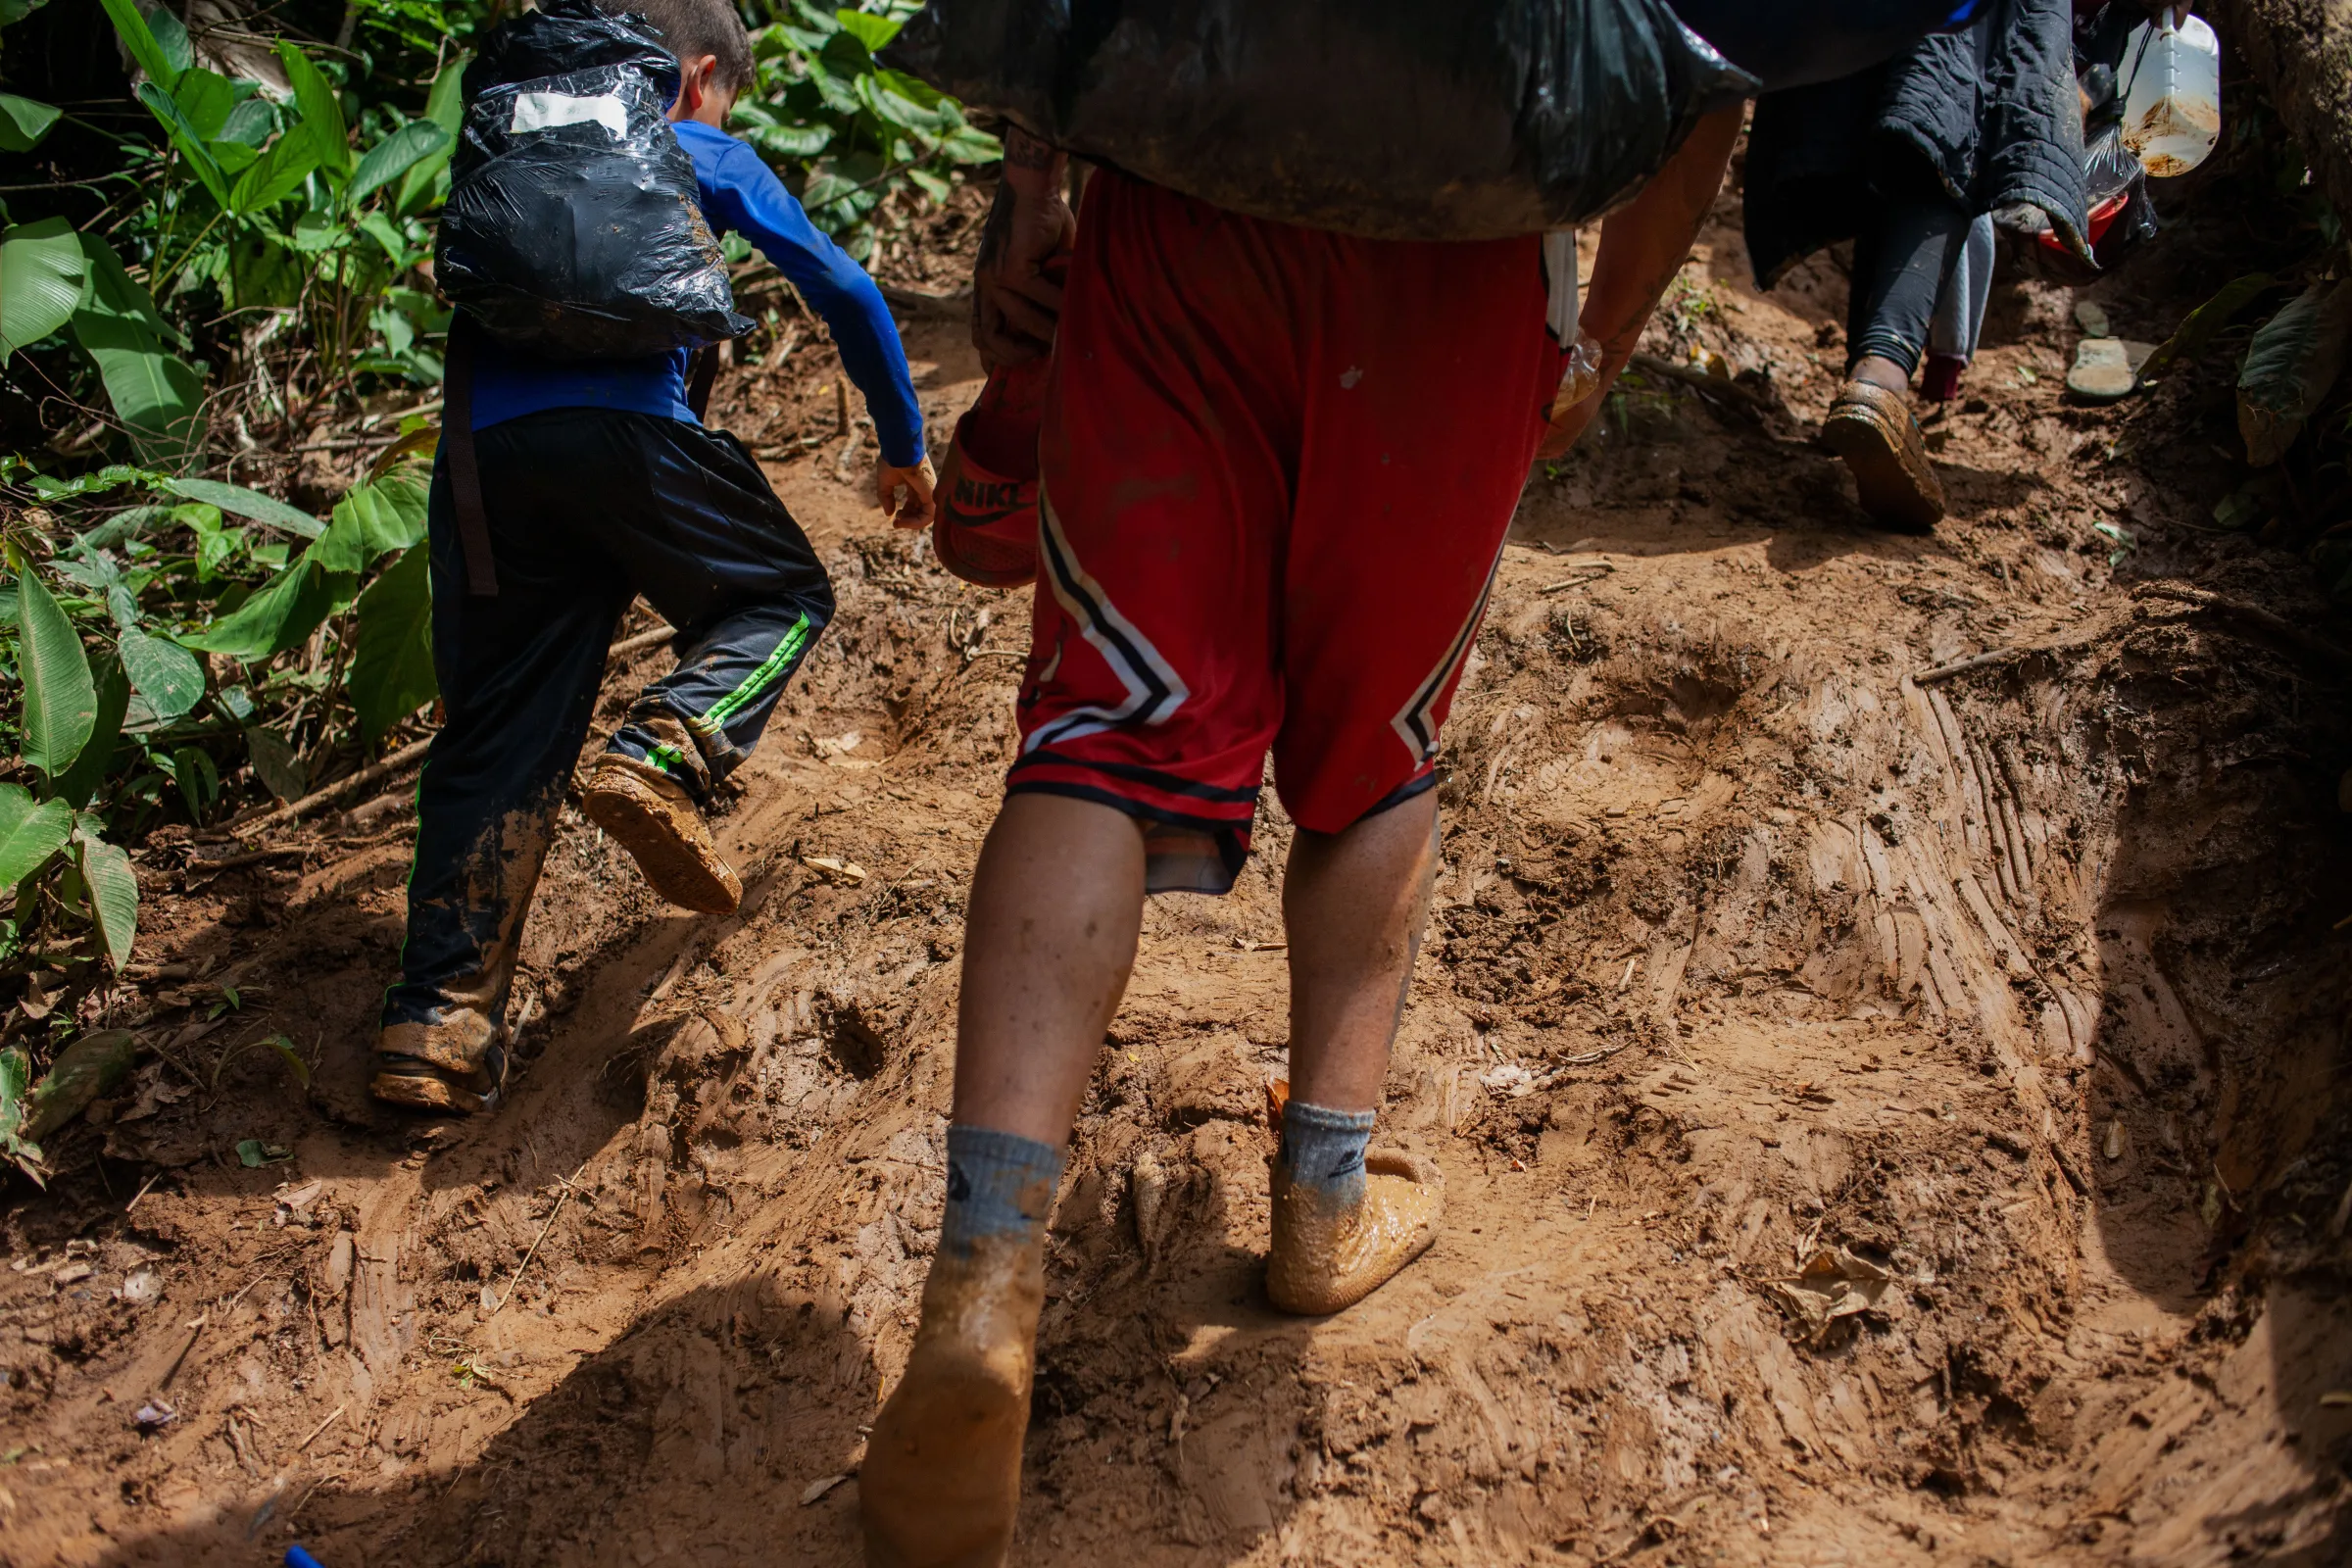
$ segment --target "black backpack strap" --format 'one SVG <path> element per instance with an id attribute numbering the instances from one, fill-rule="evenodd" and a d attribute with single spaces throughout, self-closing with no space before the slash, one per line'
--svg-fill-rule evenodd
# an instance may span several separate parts
<path id="1" fill-rule="evenodd" d="M 717 344 L 706 344 L 695 351 L 689 368 L 686 399 L 688 406 L 698 421 L 705 421 L 718 368 L 719 350 Z"/>
<path id="2" fill-rule="evenodd" d="M 468 595 L 479 598 L 495 598 L 499 592 L 490 536 L 482 498 L 471 420 L 472 362 L 475 328 L 462 311 L 452 319 L 445 365 L 442 435 L 447 454 L 458 532 L 465 563 Z"/>

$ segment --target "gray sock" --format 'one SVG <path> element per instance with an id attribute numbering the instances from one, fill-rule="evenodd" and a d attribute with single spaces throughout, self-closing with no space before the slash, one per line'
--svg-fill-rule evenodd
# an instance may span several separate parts
<path id="1" fill-rule="evenodd" d="M 1311 1190 L 1327 1201 L 1349 1207 L 1360 1200 L 1364 1186 L 1364 1156 L 1376 1116 L 1375 1111 L 1347 1112 L 1292 1100 L 1285 1106 L 1280 1158 L 1290 1171 L 1294 1189 Z"/>
<path id="2" fill-rule="evenodd" d="M 1007 1237 L 1026 1242 L 1035 1240 L 1049 1217 L 1064 1160 L 1061 1150 L 1006 1132 L 953 1123 L 948 1130 L 948 1190 L 939 1247 L 942 1253 L 967 1258 L 981 1240 Z"/>

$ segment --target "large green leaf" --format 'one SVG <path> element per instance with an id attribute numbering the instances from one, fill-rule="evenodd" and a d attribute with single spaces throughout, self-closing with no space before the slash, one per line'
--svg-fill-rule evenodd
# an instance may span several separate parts
<path id="1" fill-rule="evenodd" d="M 235 308 L 242 310 L 293 306 L 301 300 L 310 274 L 297 257 L 270 234 L 255 225 L 231 239 L 227 246 L 228 281 Z M 307 147 L 307 138 L 291 136 L 280 140 L 302 141 Z"/>
<path id="2" fill-rule="evenodd" d="M 325 570 L 307 555 L 274 577 L 231 612 L 198 633 L 176 638 L 186 647 L 249 660 L 266 658 L 300 644 L 329 616 L 348 604 L 358 583 L 354 573 Z"/>
<path id="3" fill-rule="evenodd" d="M 359 597 L 357 647 L 347 683 L 367 739 L 371 744 L 393 725 L 438 695 L 432 653 L 430 580 L 427 550 L 413 547 Z"/>
<path id="4" fill-rule="evenodd" d="M 71 840 L 74 810 L 62 800 L 35 802 L 27 790 L 17 784 L 0 784 L 0 887 L 13 888 L 39 869 Z"/>
<path id="5" fill-rule="evenodd" d="M 281 733 L 264 726 L 252 725 L 245 728 L 249 757 L 255 772 L 274 797 L 283 802 L 295 801 L 308 791 L 308 776 L 296 748 Z"/>
<path id="6" fill-rule="evenodd" d="M 282 134 L 264 151 L 258 160 L 238 174 L 230 190 L 229 206 L 237 213 L 250 214 L 266 210 L 288 197 L 320 163 L 317 143 L 307 131 L 297 129 Z"/>
<path id="7" fill-rule="evenodd" d="M 215 144 L 217 151 L 223 141 L 239 143 L 258 152 L 267 143 L 275 127 L 275 113 L 269 99 L 257 95 L 240 100 L 227 117 Z"/>
<path id="8" fill-rule="evenodd" d="M 293 43 L 281 39 L 275 48 L 292 86 L 305 133 L 311 138 L 321 166 L 340 174 L 352 168 L 347 129 L 338 95 L 313 62 Z"/>
<path id="9" fill-rule="evenodd" d="M 407 170 L 392 206 L 398 213 L 411 216 L 423 210 L 448 165 L 461 128 L 463 117 L 463 71 L 471 56 L 459 53 L 444 63 L 429 91 L 424 118 L 449 133 L 449 138 L 437 152 L 428 155 Z"/>
<path id="10" fill-rule="evenodd" d="M 345 192 L 345 202 L 355 207 L 377 189 L 400 176 L 424 158 L 447 151 L 451 144 L 451 133 L 429 120 L 417 120 L 405 124 L 380 140 L 359 160 Z"/>
<path id="11" fill-rule="evenodd" d="M 143 462 L 169 462 L 183 454 L 193 439 L 203 398 L 202 381 L 193 368 L 165 348 L 166 327 L 145 288 L 129 277 L 112 247 L 99 237 L 80 236 L 89 270 L 90 291 L 72 320 L 76 339 L 97 365 L 117 416 L 130 428 Z"/>
<path id="12" fill-rule="evenodd" d="M 100 0 L 134 63 L 149 76 L 168 90 L 177 80 L 178 71 L 168 58 L 162 45 L 144 18 L 130 0 Z"/>
<path id="13" fill-rule="evenodd" d="M 889 18 L 866 12 L 846 9 L 835 12 L 836 20 L 843 30 L 855 35 L 870 51 L 880 49 L 899 33 L 901 23 Z"/>
<path id="14" fill-rule="evenodd" d="M 351 491 L 334 510 L 327 530 L 309 550 L 309 558 L 329 571 L 359 573 L 387 554 L 407 548 L 424 537 L 426 485 L 406 475 L 389 475 Z"/>
<path id="15" fill-rule="evenodd" d="M 0 242 L 0 367 L 16 353 L 57 331 L 71 319 L 87 282 L 87 266 L 80 241 L 65 218 L 54 217 L 9 229 Z"/>
<path id="16" fill-rule="evenodd" d="M 57 108 L 9 93 L 0 93 L 0 151 L 23 154 L 31 151 L 45 136 L 63 113 Z"/>
<path id="17" fill-rule="evenodd" d="M 19 672 L 24 684 L 23 753 L 27 762 L 52 781 L 66 773 L 88 741 L 96 722 L 97 695 L 92 672 L 78 633 L 37 574 L 26 569 L 18 577 Z"/>
<path id="18" fill-rule="evenodd" d="M 207 678 L 201 662 L 177 644 L 135 628 L 122 632 L 120 642 L 121 660 L 130 683 L 146 701 L 158 718 L 168 721 L 188 713 L 204 696 Z"/>
<path id="19" fill-rule="evenodd" d="M 178 79 L 194 66 L 193 41 L 179 16 L 160 1 L 144 11 L 144 18 L 163 57 L 176 77 L 171 84 L 176 91 Z"/>
<path id="20" fill-rule="evenodd" d="M 162 88 L 151 81 L 139 83 L 137 97 L 165 127 L 170 139 L 217 204 L 225 209 L 230 201 L 227 175 L 177 103 Z"/>
<path id="21" fill-rule="evenodd" d="M 174 478 L 164 487 L 190 500 L 209 504 L 225 513 L 281 528 L 307 539 L 315 539 L 324 532 L 326 525 L 300 509 L 252 489 L 219 481 L 196 478 Z"/>
<path id="22" fill-rule="evenodd" d="M 138 905 L 138 887 L 135 873 L 126 851 L 84 832 L 78 838 L 81 870 L 104 946 L 115 967 L 119 970 L 129 958 L 135 934 Z"/>
<path id="23" fill-rule="evenodd" d="M 26 1095 L 31 1077 L 30 1055 L 21 1047 L 11 1046 L 0 1050 L 0 1148 L 19 1160 L 22 1167 L 38 1183 L 42 1180 L 39 1164 L 42 1155 L 38 1146 L 23 1136 L 26 1110 Z"/>
<path id="24" fill-rule="evenodd" d="M 70 1123 L 96 1100 L 114 1091 L 128 1075 L 136 1055 L 135 1038 L 129 1030 L 114 1029 L 83 1036 L 60 1053 L 29 1096 L 22 1135 L 36 1142 Z"/>
<path id="25" fill-rule="evenodd" d="M 94 673 L 97 703 L 92 731 L 73 765 L 53 783 L 56 797 L 78 810 L 89 804 L 104 781 L 119 742 L 131 689 L 120 660 L 102 653 L 96 662 Z"/>
<path id="26" fill-rule="evenodd" d="M 222 135 L 229 116 L 237 104 L 235 88 L 227 77 L 207 69 L 185 70 L 172 90 L 171 96 L 193 130 L 207 145 Z"/>

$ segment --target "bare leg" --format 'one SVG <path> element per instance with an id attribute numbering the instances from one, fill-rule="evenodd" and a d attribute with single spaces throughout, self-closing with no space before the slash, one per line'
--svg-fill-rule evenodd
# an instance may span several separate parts
<path id="1" fill-rule="evenodd" d="M 1291 1091 L 1297 1099 L 1342 1110 L 1375 1109 L 1426 921 L 1437 861 L 1437 796 L 1433 790 L 1338 834 L 1297 833 L 1288 866 L 1283 898 L 1292 978 Z"/>
<path id="2" fill-rule="evenodd" d="M 905 1373 L 875 1422 L 859 1483 L 868 1568 L 997 1568 L 1008 1548 L 1018 1505 L 1021 1445 L 1027 1422 L 1043 1284 L 1044 1230 L 1059 1156 L 1134 962 L 1144 891 L 1144 840 L 1133 819 L 1107 807 L 1066 798 L 1025 794 L 1008 798 L 981 855 L 967 915 L 951 1150 L 949 1216 L 924 1288 L 919 1326 Z M 986 1172 L 957 1163 L 957 1141 L 992 1141 L 1032 1161 L 1034 1188 L 1019 1195 L 1018 1213 L 977 1233 L 969 1223 Z"/>
<path id="3" fill-rule="evenodd" d="M 1129 979 L 1140 930 L 1145 869 L 1144 839 L 1134 819 L 1106 806 L 1057 796 L 1023 794 L 1009 797 L 990 834 L 975 873 L 966 923 L 953 1119 L 1059 1146 L 1066 1141 L 1105 1034 Z"/>
<path id="4" fill-rule="evenodd" d="M 1434 1242 L 1443 1188 L 1433 1165 L 1405 1154 L 1364 1150 L 1427 916 L 1437 859 L 1435 793 L 1427 793 L 1335 835 L 1298 833 L 1286 878 L 1285 906 L 1292 964 L 1292 1100 L 1274 1178 L 1273 1243 L 1266 1275 L 1269 1298 L 1284 1310 L 1314 1314 L 1338 1311 L 1379 1288 Z M 1317 1148 L 1338 1149 L 1337 1168 L 1300 1170 L 1295 1161 Z"/>

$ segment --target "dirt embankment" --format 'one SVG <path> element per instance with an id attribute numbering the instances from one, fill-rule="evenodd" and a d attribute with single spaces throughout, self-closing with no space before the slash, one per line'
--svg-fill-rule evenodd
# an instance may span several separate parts
<path id="1" fill-rule="evenodd" d="M 1773 297 L 1751 293 L 1727 210 L 1652 335 L 1660 354 L 1709 348 L 1739 382 L 1654 382 L 1585 452 L 1533 480 L 1448 735 L 1445 875 L 1391 1083 L 1386 1127 L 1445 1165 L 1451 1210 L 1436 1250 L 1358 1309 L 1314 1323 L 1264 1305 L 1264 1080 L 1284 1052 L 1278 819 L 1234 897 L 1156 901 L 1057 1210 L 1019 1559 L 1035 1563 L 2333 1562 L 2345 1550 L 2352 1346 L 2345 1306 L 2344 835 L 2331 788 L 2346 754 L 2343 670 L 2236 606 L 2253 600 L 2321 625 L 2295 565 L 2202 536 L 2190 392 L 2126 415 L 2062 407 L 2065 296 L 2009 289 L 1966 401 L 1933 425 L 1956 515 L 1933 540 L 1871 533 L 1809 434 L 1832 394 L 1841 285 L 1829 265 Z M 187 894 L 175 956 L 248 983 L 242 1026 L 322 1043 L 308 1101 L 265 1053 L 230 1065 L 216 1094 L 158 1065 L 109 1114 L 110 1173 L 11 1210 L 0 1339 L 8 1386 L 0 1557 L 28 1563 L 259 1562 L 300 1538 L 328 1564 L 853 1562 L 860 1433 L 905 1353 L 938 1209 L 962 893 L 1007 755 L 1027 602 L 956 585 L 915 542 L 879 532 L 821 451 L 779 475 L 838 573 L 842 616 L 778 717 L 724 828 L 749 893 L 724 921 L 659 910 L 593 828 L 567 817 L 524 954 L 525 1073 L 508 1109 L 437 1142 L 365 1124 L 349 1063 L 398 941 L 400 838 L 276 871 L 244 867 Z M 975 368 L 944 323 L 914 334 L 939 407 L 970 397 Z M 2114 298 L 2128 332 L 2160 335 L 2180 306 Z M 289 1148 L 287 1162 L 244 1169 L 239 1138 Z M 614 677 L 608 721 L 656 655 Z M 164 1169 L 126 1213 L 137 1159 Z"/>

